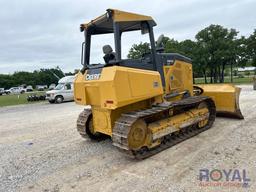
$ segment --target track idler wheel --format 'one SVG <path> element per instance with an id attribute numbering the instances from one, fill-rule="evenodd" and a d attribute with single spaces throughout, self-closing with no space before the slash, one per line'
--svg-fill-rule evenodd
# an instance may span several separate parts
<path id="1" fill-rule="evenodd" d="M 206 119 L 201 121 L 197 124 L 197 128 L 202 129 L 202 128 L 206 128 L 206 129 L 210 128 L 215 120 L 216 114 L 216 110 L 215 105 L 212 99 L 209 99 L 204 101 L 200 103 L 199 102 L 198 108 L 200 109 L 205 108 L 207 109 L 209 113 L 209 117 Z"/>
<path id="2" fill-rule="evenodd" d="M 88 136 L 93 140 L 100 141 L 105 139 L 108 137 L 105 135 L 94 131 L 93 124 L 93 120 L 92 115 L 90 116 L 89 117 L 86 123 L 86 127 L 85 130 Z"/>
<path id="3" fill-rule="evenodd" d="M 147 138 L 147 125 L 144 120 L 140 119 L 133 124 L 129 132 L 128 137 L 128 145 L 130 149 L 135 150 L 141 149 L 145 145 Z"/>
<path id="4" fill-rule="evenodd" d="M 81 112 L 77 120 L 77 130 L 82 137 L 87 139 L 89 137 L 90 139 L 99 141 L 104 139 L 108 137 L 107 136 L 100 133 L 94 131 L 93 125 L 93 121 L 92 114 L 90 109 L 86 109 L 82 112 Z"/>

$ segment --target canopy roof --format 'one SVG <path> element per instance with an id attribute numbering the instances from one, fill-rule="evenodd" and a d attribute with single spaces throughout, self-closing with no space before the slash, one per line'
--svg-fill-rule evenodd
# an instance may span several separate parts
<path id="1" fill-rule="evenodd" d="M 141 22 L 146 21 L 148 22 L 153 26 L 157 25 L 156 24 L 152 17 L 143 15 L 126 12 L 114 9 L 107 9 L 107 12 L 93 20 L 88 23 L 81 24 L 81 31 L 88 30 L 93 34 L 96 34 L 111 33 L 114 31 L 113 22 L 118 23 L 119 23 L 120 31 L 124 32 L 125 31 L 141 30 Z"/>

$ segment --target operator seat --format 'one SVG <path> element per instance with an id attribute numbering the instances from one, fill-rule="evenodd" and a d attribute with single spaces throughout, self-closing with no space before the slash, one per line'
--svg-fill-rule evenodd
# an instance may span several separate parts
<path id="1" fill-rule="evenodd" d="M 116 59 L 116 53 L 114 52 L 113 51 L 112 47 L 109 45 L 104 45 L 102 49 L 104 54 L 105 54 L 103 58 L 104 58 L 105 63 L 107 64 L 111 61 L 115 61 Z"/>

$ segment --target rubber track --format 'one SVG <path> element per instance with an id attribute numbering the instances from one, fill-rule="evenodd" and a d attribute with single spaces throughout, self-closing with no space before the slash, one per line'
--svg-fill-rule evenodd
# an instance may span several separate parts
<path id="1" fill-rule="evenodd" d="M 216 116 L 216 109 L 213 100 L 208 97 L 200 96 L 196 96 L 194 97 L 189 97 L 189 98 L 174 102 L 171 105 L 166 107 L 156 106 L 150 109 L 149 109 L 122 114 L 120 118 L 116 122 L 113 131 L 112 135 L 113 145 L 119 148 L 123 152 L 124 152 L 131 157 L 137 159 L 144 159 L 162 151 L 172 146 L 198 134 L 210 128 L 211 128 Z M 193 108 L 203 101 L 207 102 L 208 104 L 210 114 L 208 123 L 204 128 L 199 128 L 195 125 L 184 128 L 182 130 L 163 137 L 161 144 L 156 147 L 151 149 L 143 148 L 137 151 L 130 150 L 128 144 L 128 135 L 131 128 L 134 122 L 135 122 L 139 119 L 144 119 L 148 118 L 153 115 L 157 115 L 166 112 L 170 109 L 178 110 L 182 110 L 186 111 L 189 108 Z"/>
<path id="2" fill-rule="evenodd" d="M 89 138 L 89 137 L 86 133 L 86 123 L 90 115 L 92 114 L 91 109 L 84 109 L 84 111 L 82 111 L 79 115 L 78 119 L 77 120 L 77 130 L 82 137 L 85 138 Z"/>

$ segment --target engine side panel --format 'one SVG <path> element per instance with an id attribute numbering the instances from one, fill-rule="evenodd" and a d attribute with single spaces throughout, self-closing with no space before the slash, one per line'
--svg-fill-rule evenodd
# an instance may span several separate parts
<path id="1" fill-rule="evenodd" d="M 105 67 L 100 70 L 96 70 L 95 73 L 92 71 L 96 69 L 87 70 L 85 74 L 80 73 L 78 74 L 74 84 L 74 91 L 75 99 L 76 103 L 83 105 L 89 105 L 99 107 L 106 109 L 114 109 L 134 103 L 152 98 L 161 96 L 163 93 L 163 89 L 160 74 L 155 71 L 136 69 L 125 67 L 115 66 L 110 67 Z"/>
<path id="2" fill-rule="evenodd" d="M 165 86 L 165 90 L 166 94 L 178 93 L 181 92 L 185 91 L 189 91 L 192 96 L 193 94 L 193 76 L 192 65 L 189 63 L 183 61 L 175 60 L 175 62 L 173 64 L 169 65 L 165 65 L 164 68 L 165 82 L 166 82 Z"/>

